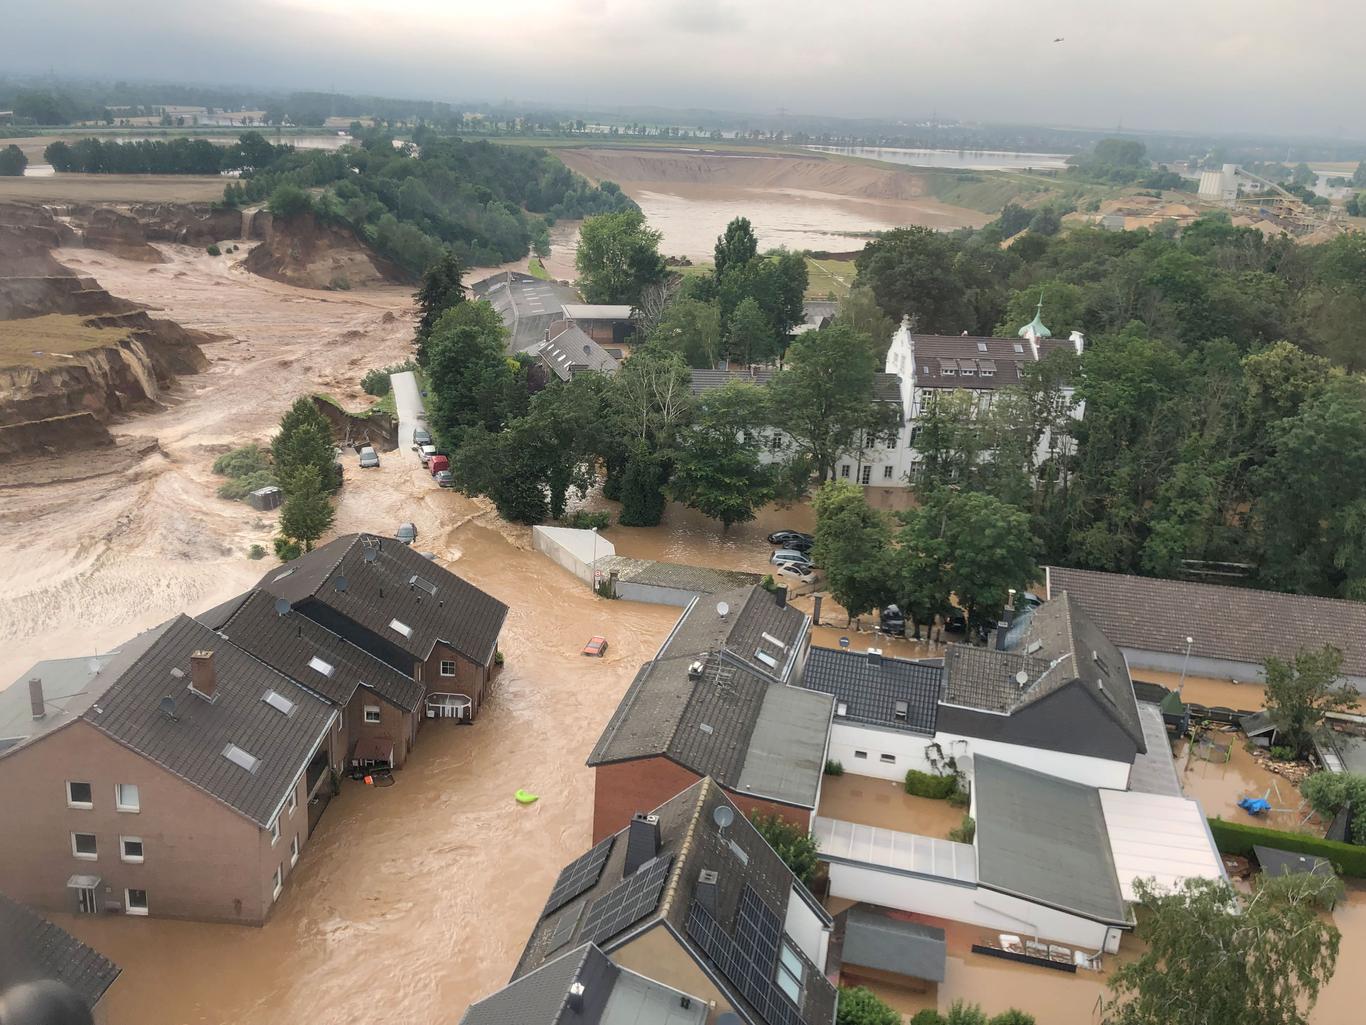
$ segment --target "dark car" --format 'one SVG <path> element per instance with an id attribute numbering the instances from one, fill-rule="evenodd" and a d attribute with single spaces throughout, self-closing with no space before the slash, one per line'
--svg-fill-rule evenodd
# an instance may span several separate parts
<path id="1" fill-rule="evenodd" d="M 448 470 L 439 470 L 434 476 L 435 481 L 440 487 L 447 488 L 453 487 L 453 476 L 452 471 Z"/>
<path id="2" fill-rule="evenodd" d="M 414 523 L 406 522 L 400 525 L 395 534 L 396 539 L 402 543 L 410 545 L 417 539 L 417 530 Z"/>
<path id="3" fill-rule="evenodd" d="M 416 428 L 413 432 L 413 448 L 419 450 L 424 445 L 428 445 L 432 444 L 432 438 L 428 430 L 421 428 Z"/>
<path id="4" fill-rule="evenodd" d="M 949 632 L 961 633 L 966 631 L 967 627 L 966 619 L 962 611 L 956 609 L 945 615 L 944 626 L 945 630 Z"/>
<path id="5" fill-rule="evenodd" d="M 879 619 L 881 632 L 891 636 L 905 636 L 906 626 L 906 620 L 904 615 L 897 605 L 893 604 L 888 606 L 881 611 Z"/>
<path id="6" fill-rule="evenodd" d="M 811 544 L 814 544 L 814 535 L 807 533 L 790 530 L 780 530 L 766 536 L 768 543 L 784 547 L 796 549 L 798 547 L 791 542 L 803 542 L 807 543 L 807 548 L 797 550 L 808 550 Z"/>

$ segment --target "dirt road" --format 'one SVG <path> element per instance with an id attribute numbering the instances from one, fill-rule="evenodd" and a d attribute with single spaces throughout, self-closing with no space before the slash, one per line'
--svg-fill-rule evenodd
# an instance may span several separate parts
<path id="1" fill-rule="evenodd" d="M 391 375 L 391 385 L 395 398 L 395 404 L 398 420 L 398 455 L 401 462 L 419 462 L 418 458 L 412 451 L 411 447 L 414 430 L 426 424 L 422 417 L 424 409 L 416 376 L 413 371 L 405 371 Z"/>

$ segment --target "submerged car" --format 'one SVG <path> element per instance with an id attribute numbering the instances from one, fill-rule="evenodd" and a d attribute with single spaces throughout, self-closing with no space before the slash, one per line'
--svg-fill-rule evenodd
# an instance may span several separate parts
<path id="1" fill-rule="evenodd" d="M 880 628 L 883 633 L 892 636 L 905 636 L 906 626 L 906 617 L 896 604 L 892 604 L 882 610 L 879 617 Z"/>
<path id="2" fill-rule="evenodd" d="M 453 487 L 453 474 L 448 470 L 439 470 L 434 476 L 435 481 L 440 487 L 447 488 Z"/>
<path id="3" fill-rule="evenodd" d="M 794 564 L 808 570 L 815 568 L 809 556 L 803 552 L 788 548 L 784 548 L 774 551 L 770 558 L 770 562 L 774 565 L 781 566 L 787 564 Z"/>
<path id="4" fill-rule="evenodd" d="M 436 454 L 436 450 L 434 446 L 430 444 L 424 444 L 418 448 L 418 452 L 420 460 L 423 466 L 427 466 L 432 456 Z"/>
<path id="5" fill-rule="evenodd" d="M 593 636 L 585 645 L 581 653 L 586 656 L 600 657 L 604 654 L 608 647 L 608 642 L 603 636 Z"/>
<path id="6" fill-rule="evenodd" d="M 380 462 L 378 454 L 372 446 L 364 446 L 360 449 L 359 456 L 359 466 L 362 468 L 376 468 L 380 466 Z"/>
<path id="7" fill-rule="evenodd" d="M 410 545 L 414 543 L 417 538 L 418 533 L 414 523 L 410 522 L 405 522 L 400 525 L 395 534 L 396 539 L 402 543 Z"/>
<path id="8" fill-rule="evenodd" d="M 432 437 L 428 430 L 424 428 L 415 428 L 413 432 L 413 447 L 420 450 L 422 446 L 428 445 L 432 444 Z"/>
<path id="9" fill-rule="evenodd" d="M 786 563 L 776 569 L 773 575 L 776 582 L 787 584 L 798 584 L 808 585 L 813 583 L 818 579 L 814 571 L 794 563 Z"/>
<path id="10" fill-rule="evenodd" d="M 768 543 L 785 547 L 791 547 L 790 541 L 804 541 L 812 545 L 815 539 L 813 534 L 790 530 L 780 530 L 766 536 Z"/>

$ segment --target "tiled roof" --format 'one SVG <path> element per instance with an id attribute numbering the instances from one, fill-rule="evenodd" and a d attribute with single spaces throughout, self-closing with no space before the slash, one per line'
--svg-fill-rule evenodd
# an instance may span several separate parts
<path id="1" fill-rule="evenodd" d="M 490 663 L 508 609 L 506 605 L 400 542 L 365 534 L 348 534 L 266 574 L 257 586 L 294 604 L 314 600 L 420 661 L 428 659 L 436 642 L 441 641 L 483 666 Z M 396 621 L 410 628 L 407 636 L 390 626 Z M 376 553 L 372 562 L 365 558 L 367 549 Z M 432 585 L 431 590 L 417 585 L 421 581 Z M 306 603 L 299 610 L 309 616 Z"/>
<path id="2" fill-rule="evenodd" d="M 553 323 L 562 319 L 562 304 L 578 298 L 573 288 L 555 282 L 545 281 L 517 272 L 503 272 L 470 286 L 474 298 L 487 300 L 501 318 L 508 333 L 508 347 L 513 353 L 525 351 L 543 340 L 546 332 Z"/>
<path id="3" fill-rule="evenodd" d="M 706 653 L 721 652 L 728 661 L 779 682 L 786 682 L 809 636 L 809 616 L 789 604 L 779 605 L 775 596 L 756 584 L 712 594 L 689 605 L 661 647 L 655 659 L 694 658 Z M 760 650 L 769 656 L 776 666 L 758 657 Z M 719 607 L 724 602 L 728 610 L 724 618 L 719 614 Z"/>
<path id="4" fill-rule="evenodd" d="M 1021 379 L 1019 367 L 1035 361 L 1029 342 L 1025 339 L 965 336 L 927 335 L 913 334 L 915 360 L 914 377 L 916 387 L 956 389 L 996 389 L 1018 384 Z M 1043 358 L 1058 350 L 1072 350 L 1073 344 L 1068 339 L 1049 339 L 1039 340 L 1039 356 Z M 989 372 L 984 376 L 981 372 L 984 368 Z M 964 369 L 972 372 L 965 376 Z"/>
<path id="5" fill-rule="evenodd" d="M 570 325 L 540 345 L 538 354 L 544 364 L 563 381 L 569 381 L 574 374 L 585 371 L 613 373 L 618 369 L 619 363 L 602 347 L 577 326 Z"/>
<path id="6" fill-rule="evenodd" d="M 608 955 L 640 929 L 663 920 L 669 923 L 678 942 L 709 968 L 714 981 L 731 1004 L 741 1010 L 745 1019 L 764 1025 L 781 1025 L 753 1006 L 688 932 L 687 923 L 697 901 L 696 886 L 703 870 L 717 873 L 713 918 L 726 935 L 735 935 L 742 896 L 748 888 L 782 922 L 790 898 L 804 900 L 828 926 L 829 919 L 777 855 L 713 780 L 703 779 L 654 810 L 659 819 L 660 857 L 672 859 L 658 905 L 620 932 L 596 941 Z M 518 980 L 561 953 L 584 942 L 585 908 L 622 881 L 628 843 L 619 833 L 595 884 L 541 919 L 534 927 L 512 978 Z M 837 994 L 820 969 L 802 956 L 804 996 L 794 1019 L 802 1025 L 832 1025 Z M 731 809 L 733 823 L 723 831 L 715 825 L 714 812 L 720 805 Z"/>
<path id="7" fill-rule="evenodd" d="M 835 718 L 929 735 L 934 733 L 944 672 L 942 666 L 924 664 L 908 660 L 813 646 L 808 655 L 801 682 L 803 687 L 832 695 L 836 703 Z"/>
<path id="8" fill-rule="evenodd" d="M 873 390 L 874 398 L 880 401 L 901 403 L 900 377 L 896 374 L 888 373 L 877 373 L 874 377 Z"/>
<path id="9" fill-rule="evenodd" d="M 1050 566 L 1046 571 L 1050 594 L 1066 591 L 1117 646 L 1184 656 L 1186 636 L 1192 636 L 1191 657 L 1217 659 L 1260 665 L 1267 656 L 1292 659 L 1298 650 L 1331 644 L 1343 652 L 1342 672 L 1354 676 L 1366 676 L 1366 603 L 1175 580 L 1151 578 Z"/>
<path id="10" fill-rule="evenodd" d="M 1007 634 L 1005 650 L 986 649 L 964 644 L 949 645 L 945 662 L 945 702 L 960 706 L 1007 713 L 1035 702 L 1076 681 L 1096 697 L 1099 707 L 1124 730 L 1142 752 L 1147 747 L 1125 658 L 1098 627 L 1066 593 L 1055 593 L 1051 600 L 1016 617 Z M 1027 678 L 1020 684 L 1020 672 Z"/>
<path id="11" fill-rule="evenodd" d="M 118 966 L 58 926 L 0 893 L 0 936 L 5 954 L 4 977 L 8 985 L 45 978 L 58 980 L 71 988 L 92 1010 L 122 971 Z"/>
<path id="12" fill-rule="evenodd" d="M 845 933 L 840 957 L 844 964 L 890 972 L 907 977 L 938 983 L 944 981 L 946 965 L 946 934 L 942 928 L 907 920 L 870 905 L 855 905 L 842 915 Z"/>
<path id="13" fill-rule="evenodd" d="M 83 719 L 120 743 L 194 785 L 265 828 L 336 715 L 332 706 L 184 614 L 173 619 L 154 644 L 112 682 L 99 701 L 84 712 Z M 217 687 L 211 702 L 190 691 L 192 652 L 211 650 Z M 223 755 L 230 743 L 259 760 L 253 771 L 243 768 Z M 293 705 L 287 714 L 262 700 L 268 691 L 274 691 Z M 160 710 L 163 697 L 174 700 L 174 719 Z"/>
<path id="14" fill-rule="evenodd" d="M 259 589 L 248 592 L 247 598 L 219 630 L 235 645 L 338 706 L 346 706 L 358 687 L 365 687 L 404 711 L 413 711 L 421 705 L 424 693 L 423 685 L 299 613 L 291 611 L 281 615 L 275 610 L 275 597 Z M 330 674 L 309 663 L 317 658 L 331 668 Z"/>
<path id="15" fill-rule="evenodd" d="M 592 985 L 609 986 L 620 970 L 594 945 L 585 943 L 549 961 L 486 998 L 470 1006 L 461 1020 L 461 1025 L 558 1025 L 567 1010 L 570 986 L 581 981 L 586 997 Z M 567 1020 L 577 1025 L 582 1020 L 575 1016 Z M 596 1008 L 598 993 L 593 992 L 593 1003 Z"/>
<path id="16" fill-rule="evenodd" d="M 756 368 L 752 370 L 734 370 L 694 369 L 690 371 L 692 393 L 699 394 L 723 386 L 733 381 L 738 381 L 762 386 L 770 382 L 777 372 L 769 368 Z"/>
<path id="17" fill-rule="evenodd" d="M 1097 789 L 977 755 L 974 759 L 974 790 L 978 884 L 1100 921 L 1121 924 L 1128 921 Z"/>

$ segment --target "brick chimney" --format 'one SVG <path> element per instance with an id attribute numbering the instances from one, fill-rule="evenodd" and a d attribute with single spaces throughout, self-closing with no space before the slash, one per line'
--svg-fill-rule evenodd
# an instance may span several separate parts
<path id="1" fill-rule="evenodd" d="M 32 716 L 33 720 L 42 720 L 46 716 L 44 693 L 41 679 L 33 676 L 28 682 Z"/>
<path id="2" fill-rule="evenodd" d="M 197 650 L 191 654 L 191 689 L 203 697 L 213 701 L 216 693 L 216 677 L 212 650 Z"/>

